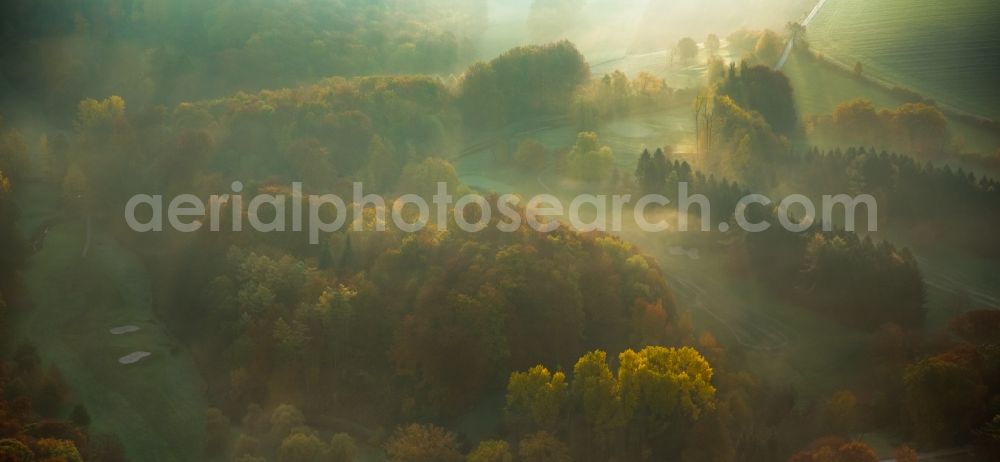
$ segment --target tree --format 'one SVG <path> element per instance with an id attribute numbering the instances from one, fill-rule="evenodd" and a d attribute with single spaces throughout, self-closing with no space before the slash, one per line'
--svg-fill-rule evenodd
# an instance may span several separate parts
<path id="1" fill-rule="evenodd" d="M 330 152 L 315 138 L 296 140 L 291 145 L 288 150 L 287 158 L 292 171 L 296 178 L 301 179 L 307 187 L 321 189 L 328 186 L 334 179 L 334 168 L 330 160 Z"/>
<path id="2" fill-rule="evenodd" d="M 485 440 L 480 442 L 478 446 L 466 457 L 466 462 L 513 462 L 513 456 L 510 450 L 509 444 L 505 441 L 493 440 Z"/>
<path id="3" fill-rule="evenodd" d="M 48 438 L 42 438 L 35 442 L 37 460 L 48 461 L 83 462 L 82 458 L 77 447 L 72 441 Z"/>
<path id="4" fill-rule="evenodd" d="M 714 34 L 708 34 L 704 43 L 705 48 L 709 54 L 713 56 L 717 53 L 721 46 L 720 40 L 718 36 Z"/>
<path id="5" fill-rule="evenodd" d="M 391 151 L 382 138 L 375 136 L 371 141 L 369 145 L 366 180 L 365 186 L 375 191 L 388 192 L 397 180 L 400 168 L 399 162 L 395 154 Z"/>
<path id="6" fill-rule="evenodd" d="M 792 456 L 790 462 L 878 462 L 878 458 L 872 448 L 861 442 L 853 441 L 846 442 L 839 438 L 827 438 L 820 440 L 815 449 L 800 452 Z"/>
<path id="7" fill-rule="evenodd" d="M 87 427 L 91 422 L 91 418 L 86 408 L 83 404 L 78 404 L 73 407 L 70 416 L 70 421 L 75 425 L 79 427 Z"/>
<path id="8" fill-rule="evenodd" d="M 573 177 L 587 182 L 603 182 L 610 178 L 615 166 L 615 159 L 614 154 L 608 146 L 601 146 L 597 134 L 593 132 L 579 132 L 576 143 L 570 152 L 568 158 L 570 172 Z"/>
<path id="9" fill-rule="evenodd" d="M 538 365 L 525 372 L 516 372 L 512 373 L 507 387 L 506 406 L 507 413 L 516 421 L 530 421 L 534 427 L 542 429 L 553 429 L 558 421 L 565 401 L 568 386 L 565 375 L 561 372 L 551 373 L 545 366 Z"/>
<path id="10" fill-rule="evenodd" d="M 527 46 L 511 49 L 488 63 L 478 63 L 471 66 L 462 77 L 457 103 L 467 124 L 476 127 L 494 127 L 530 117 L 565 112 L 577 87 L 589 79 L 590 71 L 585 59 L 569 41 L 563 41 L 541 46 Z"/>
<path id="11" fill-rule="evenodd" d="M 730 462 L 736 460 L 736 454 L 729 433 L 719 411 L 709 413 L 696 421 L 687 437 L 681 460 L 685 462 L 700 462 L 704 461 L 721 462 Z"/>
<path id="12" fill-rule="evenodd" d="M 206 454 L 212 457 L 217 457 L 224 454 L 228 446 L 230 429 L 230 420 L 222 411 L 216 408 L 209 408 L 206 413 L 205 448 Z"/>
<path id="13" fill-rule="evenodd" d="M 579 404 L 582 408 L 583 416 L 588 425 L 589 429 L 600 445 L 607 445 L 620 427 L 624 424 L 620 399 L 615 378 L 608 366 L 606 360 L 606 355 L 604 351 L 596 350 L 581 357 L 574 367 L 571 391 L 574 402 Z"/>
<path id="14" fill-rule="evenodd" d="M 857 416 L 857 400 L 854 394 L 849 391 L 843 390 L 834 393 L 827 403 L 824 411 L 830 430 L 842 434 L 849 435 L 853 429 Z"/>
<path id="15" fill-rule="evenodd" d="M 879 459 L 872 448 L 861 442 L 854 441 L 845 444 L 839 447 L 837 451 L 837 462 L 878 462 Z"/>
<path id="16" fill-rule="evenodd" d="M 402 194 L 416 194 L 426 199 L 430 199 L 437 191 L 437 183 L 442 182 L 446 183 L 450 195 L 458 192 L 460 183 L 454 166 L 447 160 L 430 156 L 418 163 L 411 163 L 404 168 L 396 189 Z"/>
<path id="17" fill-rule="evenodd" d="M 544 167 L 548 153 L 544 145 L 532 138 L 526 138 L 519 143 L 518 147 L 513 156 L 513 162 L 516 167 L 522 170 L 527 171 L 539 170 Z"/>
<path id="18" fill-rule="evenodd" d="M 881 119 L 878 115 L 871 101 L 863 99 L 856 99 L 851 101 L 839 104 L 832 113 L 832 123 L 837 140 L 846 144 L 865 146 L 869 145 L 886 136 Z"/>
<path id="19" fill-rule="evenodd" d="M 756 65 L 752 66 L 745 62 L 741 62 L 740 66 L 731 65 L 725 78 L 718 82 L 716 91 L 717 95 L 730 97 L 740 108 L 758 113 L 763 117 L 774 133 L 791 137 L 799 131 L 799 119 L 792 88 L 786 76 L 781 72 L 766 66 Z"/>
<path id="20" fill-rule="evenodd" d="M 649 346 L 637 352 L 630 349 L 619 354 L 618 384 L 625 418 L 633 426 L 644 429 L 647 436 L 651 438 L 663 432 L 668 424 L 672 423 L 697 420 L 703 412 L 714 408 L 715 388 L 711 383 L 713 371 L 710 365 L 697 351 L 690 347 L 672 348 Z"/>
<path id="21" fill-rule="evenodd" d="M 357 462 L 360 456 L 360 452 L 353 438 L 349 435 L 345 433 L 338 433 L 333 436 L 329 445 L 329 458 L 331 462 Z"/>
<path id="22" fill-rule="evenodd" d="M 774 66 L 777 62 L 781 55 L 783 46 L 781 39 L 774 31 L 769 30 L 765 30 L 758 39 L 754 47 L 754 54 L 758 61 L 768 66 Z"/>
<path id="23" fill-rule="evenodd" d="M 28 462 L 35 461 L 36 459 L 34 454 L 29 447 L 20 441 L 12 438 L 0 439 L 0 455 L 6 460 L 13 462 Z"/>
<path id="24" fill-rule="evenodd" d="M 948 444 L 959 442 L 968 435 L 976 417 L 984 405 L 985 389 L 975 370 L 947 355 L 940 355 L 917 362 L 907 367 L 904 377 L 904 415 L 909 426 L 918 440 L 931 443 Z"/>
<path id="25" fill-rule="evenodd" d="M 648 149 L 644 149 L 637 162 L 635 174 L 636 179 L 639 184 L 641 190 L 645 193 L 650 193 L 656 191 L 658 185 L 655 180 L 655 169 L 652 163 L 652 157 Z"/>
<path id="26" fill-rule="evenodd" d="M 386 452 L 391 462 L 460 462 L 464 459 L 458 449 L 458 444 L 455 435 L 438 426 L 432 425 L 411 424 L 404 427 L 400 427 L 386 445 Z"/>
<path id="27" fill-rule="evenodd" d="M 519 443 L 519 454 L 521 462 L 569 462 L 572 460 L 568 447 L 554 436 L 546 432 L 542 431 L 527 436 Z"/>
<path id="28" fill-rule="evenodd" d="M 31 166 L 27 145 L 21 132 L 15 129 L 3 129 L 3 120 L 0 119 L 0 139 L 0 171 L 6 172 L 7 175 L 17 181 L 28 174 Z"/>
<path id="29" fill-rule="evenodd" d="M 297 432 L 288 436 L 282 441 L 278 450 L 278 462 L 322 462 L 327 454 L 327 446 L 317 437 L 311 433 L 303 432 Z"/>
<path id="30" fill-rule="evenodd" d="M 698 50 L 698 45 L 691 37 L 685 37 L 680 40 L 677 45 L 676 48 L 678 54 L 683 63 L 688 63 L 697 56 Z"/>
<path id="31" fill-rule="evenodd" d="M 905 444 L 895 449 L 894 456 L 897 462 L 917 462 L 919 458 L 918 453 L 914 449 L 909 446 Z"/>
<path id="32" fill-rule="evenodd" d="M 304 425 L 305 419 L 302 413 L 295 406 L 288 404 L 281 404 L 273 411 L 270 419 L 272 439 L 281 440 L 288 436 L 291 431 L 297 427 Z"/>
<path id="33" fill-rule="evenodd" d="M 908 145 L 916 154 L 929 158 L 934 158 L 941 154 L 947 143 L 947 120 L 938 108 L 921 103 L 908 103 L 899 107 L 893 117 L 893 122 L 902 134 Z"/>
<path id="34" fill-rule="evenodd" d="M 965 341 L 975 345 L 985 345 L 995 343 L 1000 336 L 1000 311 L 990 309 L 985 310 L 973 310 L 958 315 L 952 318 L 949 322 L 949 329 L 958 336 Z"/>

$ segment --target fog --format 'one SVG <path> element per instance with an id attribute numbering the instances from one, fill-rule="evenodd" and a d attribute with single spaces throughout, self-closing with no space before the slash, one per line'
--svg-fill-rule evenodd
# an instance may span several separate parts
<path id="1" fill-rule="evenodd" d="M 488 4 L 489 25 L 480 39 L 478 53 L 481 58 L 488 58 L 514 46 L 565 38 L 574 42 L 592 64 L 627 56 L 671 49 L 681 38 L 692 37 L 699 43 L 709 34 L 713 33 L 723 37 L 741 28 L 782 30 L 787 22 L 802 19 L 815 4 L 813 0 L 718 0 L 696 1 L 658 0 L 519 0 L 509 1 L 491 0 Z"/>

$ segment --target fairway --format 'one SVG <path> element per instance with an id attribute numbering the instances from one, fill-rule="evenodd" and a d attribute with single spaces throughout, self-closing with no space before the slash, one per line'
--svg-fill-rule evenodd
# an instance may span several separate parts
<path id="1" fill-rule="evenodd" d="M 807 35 L 813 49 L 849 66 L 861 61 L 867 75 L 913 89 L 931 98 L 964 111 L 995 119 L 1000 117 L 1000 94 L 996 90 L 997 77 L 1000 73 L 1000 36 L 996 29 L 1000 21 L 1000 10 L 995 9 L 996 0 L 966 0 L 948 1 L 922 0 L 829 0 L 809 25 Z"/>
<path id="2" fill-rule="evenodd" d="M 81 402 L 90 410 L 92 434 L 109 433 L 119 437 L 131 460 L 158 461 L 191 461 L 200 458 L 205 407 L 203 402 L 201 381 L 189 356 L 172 341 L 153 313 L 149 281 L 140 261 L 106 235 L 95 233 L 87 258 L 79 256 L 86 232 L 83 224 L 67 223 L 54 226 L 47 232 L 43 248 L 31 257 L 25 279 L 34 307 L 19 324 L 20 336 L 36 345 L 43 360 L 58 367 L 72 389 L 73 402 Z M 150 356 L 132 364 L 120 364 L 119 358 L 137 351 L 151 352 Z M 114 336 L 109 329 L 129 323 L 141 329 Z"/>

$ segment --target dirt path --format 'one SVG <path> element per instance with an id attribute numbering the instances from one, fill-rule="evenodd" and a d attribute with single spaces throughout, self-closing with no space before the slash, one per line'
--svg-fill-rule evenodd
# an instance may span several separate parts
<path id="1" fill-rule="evenodd" d="M 793 50 L 795 37 L 791 37 L 787 43 L 783 53 L 775 67 L 775 69 L 780 70 L 784 65 Z M 816 16 L 824 5 L 827 0 L 819 0 L 818 2 L 800 24 L 802 27 L 806 27 Z"/>

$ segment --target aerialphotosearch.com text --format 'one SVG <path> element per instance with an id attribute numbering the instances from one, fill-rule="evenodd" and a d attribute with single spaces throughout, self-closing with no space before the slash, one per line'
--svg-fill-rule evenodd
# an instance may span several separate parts
<path id="1" fill-rule="evenodd" d="M 302 194 L 302 182 L 292 182 L 290 194 L 257 194 L 250 198 L 242 197 L 243 183 L 234 180 L 230 193 L 210 195 L 207 203 L 194 194 L 180 194 L 167 200 L 161 195 L 138 194 L 130 198 L 125 207 L 125 219 L 129 227 L 135 232 L 158 232 L 164 230 L 164 221 L 176 232 L 195 232 L 207 226 L 210 231 L 220 231 L 224 222 L 228 231 L 243 231 L 245 221 L 254 232 L 309 232 L 309 242 L 317 245 L 322 234 L 335 232 L 348 226 L 357 231 L 367 230 L 384 231 L 389 223 L 402 232 L 419 232 L 433 220 L 437 229 L 444 230 L 453 225 L 466 232 L 476 233 L 492 225 L 502 232 L 515 232 L 524 224 L 539 232 L 551 232 L 564 225 L 579 231 L 623 231 L 626 219 L 644 232 L 690 231 L 689 213 L 700 216 L 698 231 L 730 231 L 729 220 L 712 225 L 710 199 L 703 194 L 690 194 L 686 181 L 677 184 L 675 225 L 656 212 L 673 203 L 661 194 L 644 194 L 634 199 L 632 194 L 579 194 L 567 203 L 552 194 L 542 194 L 527 198 L 511 193 L 488 198 L 478 194 L 467 194 L 455 200 L 444 181 L 437 183 L 437 192 L 431 199 L 435 211 L 424 197 L 414 194 L 404 194 L 387 201 L 383 196 L 365 193 L 361 182 L 353 182 L 353 194 L 349 203 L 339 196 L 331 194 Z M 748 219 L 747 208 L 754 204 L 766 207 L 777 205 L 775 215 L 781 227 L 791 232 L 800 232 L 810 228 L 817 215 L 817 206 L 807 197 L 800 194 L 789 195 L 776 202 L 762 194 L 750 194 L 739 199 L 733 212 L 733 222 L 745 232 L 763 232 L 773 225 L 766 219 Z M 854 231 L 856 210 L 861 206 L 867 211 L 867 230 L 877 231 L 877 204 L 873 195 L 822 195 L 820 210 L 824 231 L 832 228 L 835 206 L 841 206 L 843 211 L 842 226 L 846 231 Z M 366 208 L 374 210 L 373 225 L 366 227 L 363 217 Z"/>

